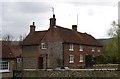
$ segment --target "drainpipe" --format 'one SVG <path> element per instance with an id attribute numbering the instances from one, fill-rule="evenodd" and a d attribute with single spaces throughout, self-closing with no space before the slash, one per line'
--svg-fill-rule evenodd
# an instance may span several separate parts
<path id="1" fill-rule="evenodd" d="M 64 43 L 62 43 L 63 47 L 63 61 L 62 64 L 63 62 L 62 66 L 64 67 Z"/>
<path id="2" fill-rule="evenodd" d="M 46 71 L 47 69 L 47 58 L 48 54 L 46 52 Z"/>

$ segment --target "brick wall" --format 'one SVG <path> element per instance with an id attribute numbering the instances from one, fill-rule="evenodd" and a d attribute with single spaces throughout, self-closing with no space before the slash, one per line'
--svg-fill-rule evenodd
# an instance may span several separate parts
<path id="1" fill-rule="evenodd" d="M 76 44 L 72 44 L 74 45 L 74 52 L 73 50 L 74 56 L 74 63 L 69 63 L 69 57 L 70 51 L 69 50 L 70 44 L 68 43 L 64 43 L 64 65 L 71 68 L 84 68 L 86 60 L 85 57 L 87 55 L 91 55 L 89 54 L 94 55 L 92 54 L 97 55 L 103 54 L 102 53 L 102 48 L 101 47 L 91 46 L 87 46 L 83 45 L 83 52 L 82 50 L 83 56 L 83 62 L 79 62 L 80 58 L 80 53 L 79 48 L 80 50 L 80 45 Z M 94 48 L 94 52 L 92 52 L 92 48 Z M 100 52 L 97 51 L 100 50 Z"/>
<path id="2" fill-rule="evenodd" d="M 32 78 L 33 76 L 33 78 L 37 77 L 41 77 L 39 78 L 44 77 L 48 77 L 46 78 L 51 77 L 66 77 L 64 78 L 69 77 L 85 77 L 90 78 L 91 77 L 95 78 L 98 77 L 102 77 L 100 79 L 102 78 L 103 79 L 105 78 L 103 77 L 107 77 L 105 79 L 108 78 L 106 79 L 108 79 L 112 77 L 113 77 L 112 79 L 114 79 L 115 76 L 115 79 L 117 76 L 117 79 L 119 79 L 120 77 L 120 71 L 114 70 L 92 70 L 86 69 L 88 70 L 24 70 L 23 73 L 23 77 L 28 77 Z"/>
<path id="3" fill-rule="evenodd" d="M 39 46 L 23 46 L 23 54 L 22 52 L 23 60 L 23 69 L 34 69 L 38 68 L 37 57 L 37 56 L 39 52 Z"/>
<path id="4" fill-rule="evenodd" d="M 64 65 L 71 68 L 82 68 L 85 64 L 85 55 L 84 57 L 85 53 L 83 50 L 83 62 L 79 62 L 80 58 L 80 53 L 79 48 L 80 50 L 80 45 L 78 45 L 74 44 L 74 52 L 73 50 L 74 58 L 74 63 L 69 63 L 69 57 L 70 51 L 69 50 L 70 44 L 64 44 Z"/>

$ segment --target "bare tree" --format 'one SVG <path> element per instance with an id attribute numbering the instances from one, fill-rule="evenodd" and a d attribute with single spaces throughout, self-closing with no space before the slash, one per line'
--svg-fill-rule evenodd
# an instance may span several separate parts
<path id="1" fill-rule="evenodd" d="M 13 40 L 13 36 L 9 34 L 7 34 L 3 36 L 2 39 L 2 40 L 7 41 L 12 41 Z"/>

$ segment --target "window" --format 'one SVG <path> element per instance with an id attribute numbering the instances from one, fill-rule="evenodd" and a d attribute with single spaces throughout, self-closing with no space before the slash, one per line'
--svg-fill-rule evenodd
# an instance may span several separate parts
<path id="1" fill-rule="evenodd" d="M 69 51 L 73 51 L 74 49 L 73 48 L 73 44 L 70 44 L 70 46 Z"/>
<path id="2" fill-rule="evenodd" d="M 74 56 L 73 51 L 70 51 L 69 56 L 69 63 L 74 63 Z"/>
<path id="3" fill-rule="evenodd" d="M 74 63 L 74 56 L 71 54 L 70 53 L 69 59 L 69 63 Z"/>
<path id="4" fill-rule="evenodd" d="M 79 62 L 83 62 L 83 54 L 81 50 L 80 52 L 80 58 Z"/>
<path id="5" fill-rule="evenodd" d="M 21 58 L 17 58 L 17 63 L 21 63 Z"/>
<path id="6" fill-rule="evenodd" d="M 47 49 L 46 43 L 41 43 L 41 49 Z"/>
<path id="7" fill-rule="evenodd" d="M 94 48 L 92 48 L 92 52 L 95 52 Z"/>
<path id="8" fill-rule="evenodd" d="M 101 50 L 99 49 L 96 51 L 101 52 Z"/>
<path id="9" fill-rule="evenodd" d="M 81 44 L 80 47 L 79 51 L 83 51 L 83 46 Z"/>
<path id="10" fill-rule="evenodd" d="M 7 61 L 0 61 L 0 72 L 9 72 L 9 62 Z"/>

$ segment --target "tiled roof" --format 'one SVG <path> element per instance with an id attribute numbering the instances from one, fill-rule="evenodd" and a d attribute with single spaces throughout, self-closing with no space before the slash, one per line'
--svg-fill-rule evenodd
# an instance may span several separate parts
<path id="1" fill-rule="evenodd" d="M 88 45 L 101 46 L 101 44 L 92 36 L 86 33 L 81 33 L 71 29 L 65 28 L 58 26 L 54 26 L 53 30 L 54 32 L 55 33 L 57 33 L 58 34 L 60 38 L 59 41 L 66 43 L 72 43 L 81 44 Z M 35 33 L 31 35 L 29 34 L 23 42 L 23 45 L 29 45 L 40 44 L 41 41 L 43 37 L 47 36 L 47 39 L 51 39 L 51 34 L 49 34 L 47 34 L 51 32 L 47 32 L 50 31 L 52 31 L 52 30 L 50 30 L 51 29 L 53 28 L 51 28 L 48 30 L 49 31 L 40 31 L 35 31 Z M 49 38 L 49 36 L 48 35 L 50 35 L 50 36 Z M 46 33 L 47 35 L 45 35 Z"/>
<path id="2" fill-rule="evenodd" d="M 101 46 L 101 44 L 92 36 L 86 33 L 81 33 L 74 30 L 65 28 L 59 26 L 55 26 L 57 27 L 53 29 L 56 29 L 56 31 L 60 36 L 63 40 L 63 42 L 74 43 L 81 44 L 88 45 Z"/>
<path id="3" fill-rule="evenodd" d="M 84 40 L 83 44 L 88 45 L 89 45 L 102 46 L 99 42 L 99 41 L 95 39 L 92 35 L 86 33 L 82 33 L 78 32 L 78 33 L 82 38 L 83 42 Z"/>
<path id="4" fill-rule="evenodd" d="M 83 42 L 81 39 L 81 37 L 79 37 L 75 31 L 67 28 L 59 27 L 61 26 L 56 26 L 56 28 L 54 28 L 58 34 L 61 38 L 63 42 L 70 43 L 78 43 L 79 44 Z M 81 40 L 81 41 L 80 42 L 80 40 Z"/>
<path id="5" fill-rule="evenodd" d="M 9 46 L 11 50 L 15 57 L 20 57 L 22 53 L 22 48 L 18 45 L 11 45 Z"/>
<path id="6" fill-rule="evenodd" d="M 40 44 L 40 42 L 43 37 L 47 31 L 36 31 L 32 34 L 29 34 L 22 43 L 22 45 L 33 45 Z"/>
<path id="7" fill-rule="evenodd" d="M 2 50 L 2 58 L 15 58 L 15 57 L 11 50 L 10 49 L 10 48 L 7 42 L 5 41 L 0 41 L 1 42 L 0 47 L 2 48 L 1 52 Z"/>

